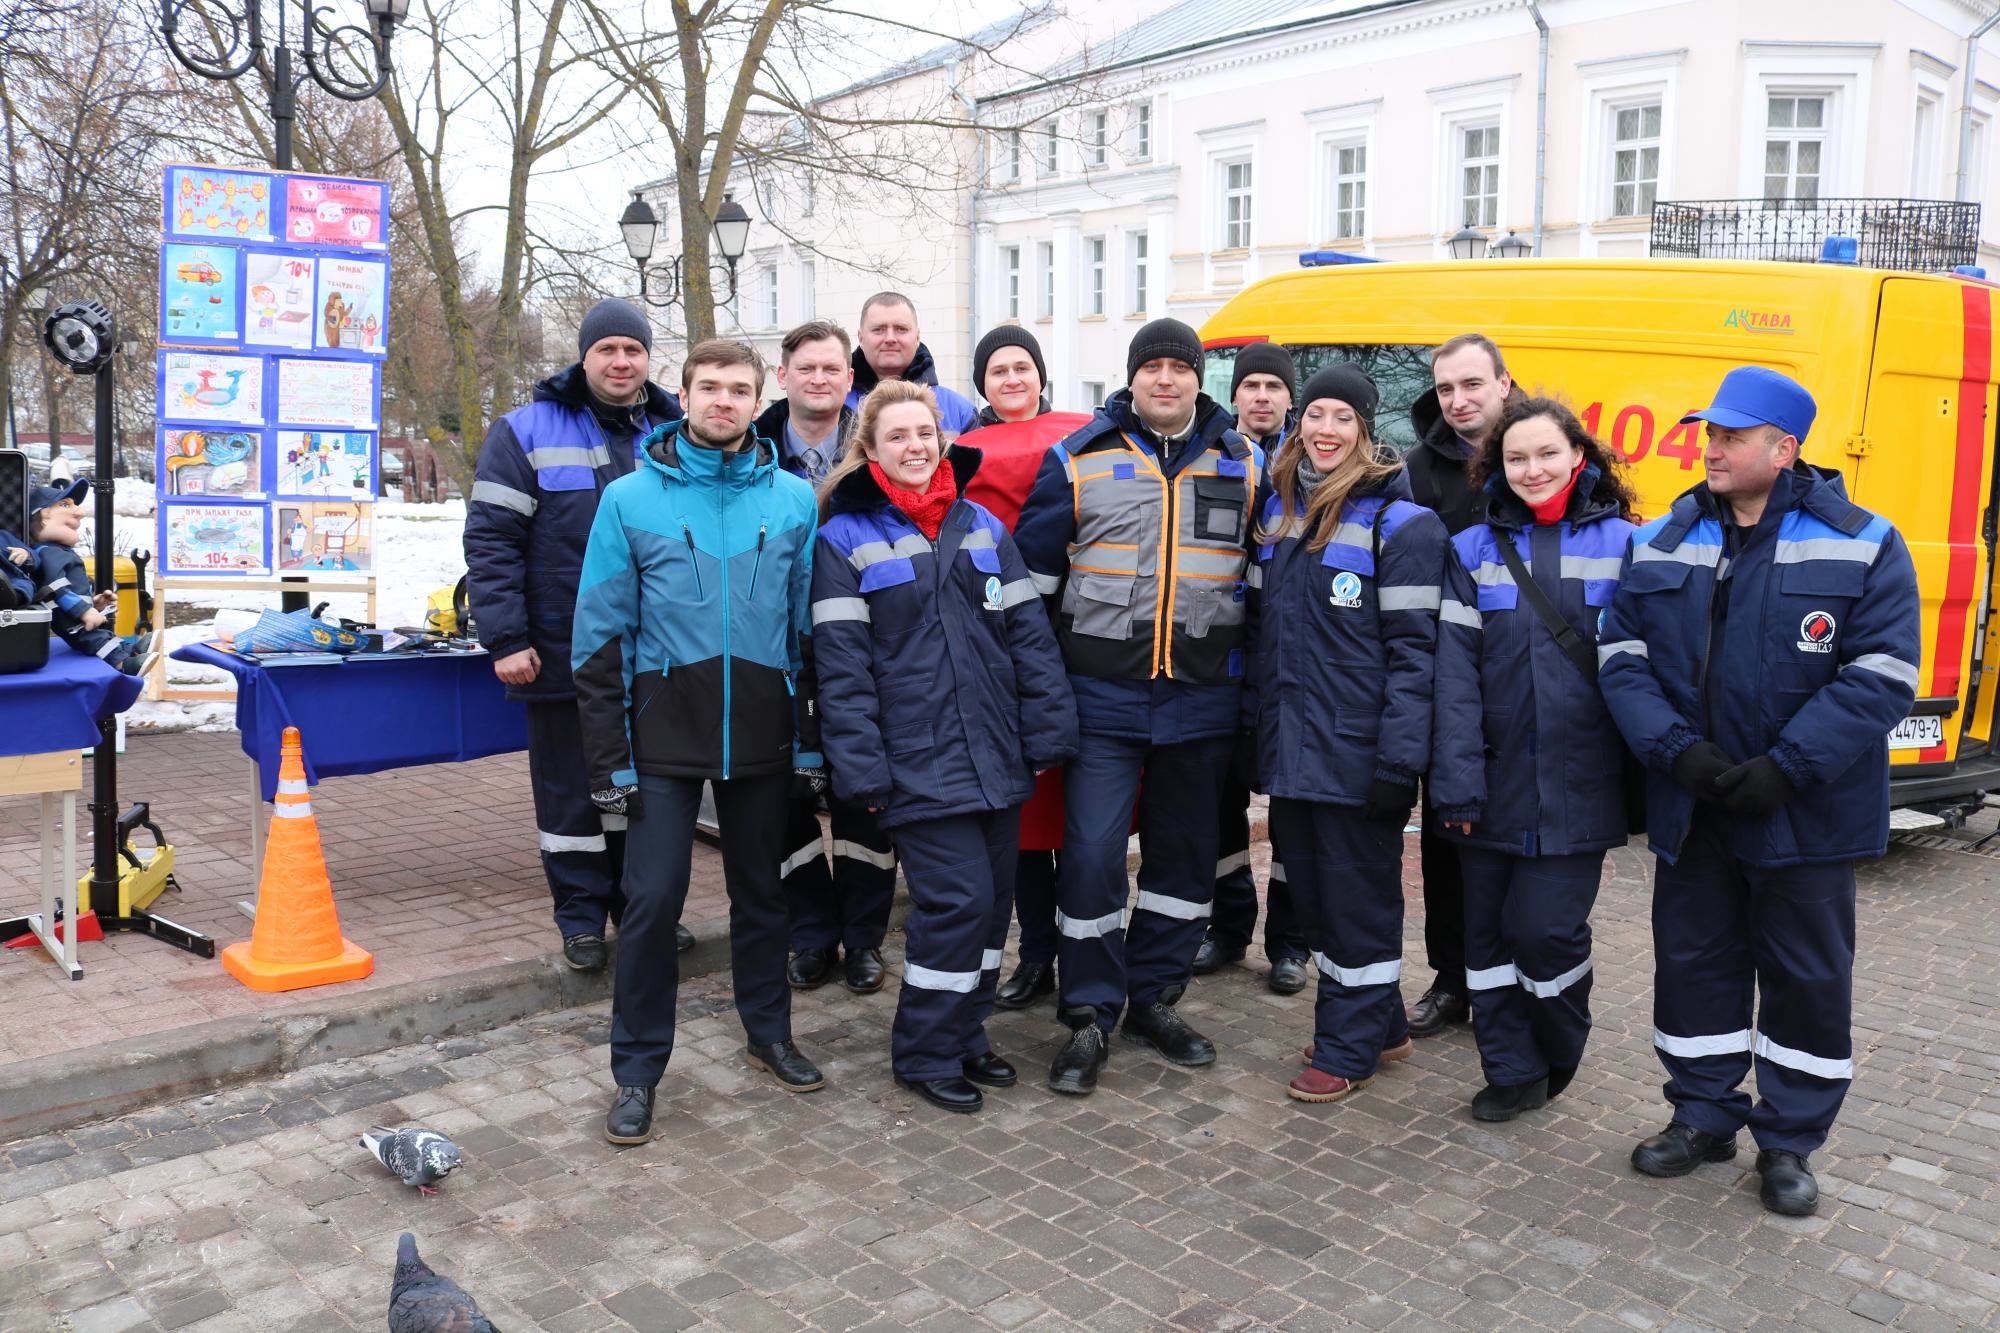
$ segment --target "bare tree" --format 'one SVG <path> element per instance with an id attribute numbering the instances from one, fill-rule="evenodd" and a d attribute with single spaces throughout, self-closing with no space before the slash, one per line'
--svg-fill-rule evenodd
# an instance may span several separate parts
<path id="1" fill-rule="evenodd" d="M 951 221 L 962 187 L 976 180 L 980 125 L 971 91 L 979 85 L 1046 84 L 1038 105 L 1052 110 L 1090 98 L 1095 82 L 1082 66 L 1066 77 L 1032 69 L 1017 52 L 1018 40 L 1057 13 L 1051 0 L 1027 4 L 1010 18 L 962 38 L 907 18 L 908 7 L 864 8 L 835 0 L 666 0 L 666 22 L 657 22 L 651 4 L 613 8 L 604 0 L 577 0 L 589 13 L 606 70 L 627 81 L 665 138 L 678 230 L 681 296 L 688 343 L 714 335 L 711 225 L 733 187 L 760 189 L 788 180 L 801 190 L 864 190 L 883 200 L 885 231 Z M 926 55 L 856 83 L 852 77 L 856 53 L 886 38 L 937 42 Z M 853 253 L 835 254 L 778 222 L 767 206 L 765 219 L 800 248 L 852 263 Z"/>

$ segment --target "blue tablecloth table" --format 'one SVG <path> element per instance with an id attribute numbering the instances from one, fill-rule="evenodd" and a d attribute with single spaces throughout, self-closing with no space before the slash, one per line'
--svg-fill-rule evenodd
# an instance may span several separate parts
<path id="1" fill-rule="evenodd" d="M 40 912 L 0 921 L 0 939 L 28 931 L 73 981 L 83 976 L 76 958 L 75 929 L 66 927 L 59 942 L 52 928 L 60 904 L 66 918 L 73 918 L 76 889 L 76 794 L 81 785 L 81 750 L 100 743 L 100 722 L 128 709 L 139 695 L 143 681 L 114 669 L 96 657 L 75 652 L 59 640 L 50 640 L 48 665 L 34 672 L 0 675 L 0 795 L 39 795 L 41 799 Z M 54 842 L 59 820 L 62 864 L 57 872 Z"/>
<path id="2" fill-rule="evenodd" d="M 282 734 L 287 727 L 299 728 L 308 781 L 437 763 L 458 762 L 527 748 L 525 705 L 507 698 L 487 654 L 422 655 L 275 666 L 249 660 L 218 644 L 199 642 L 173 651 L 173 659 L 220 668 L 236 679 L 236 721 L 243 750 L 253 766 L 252 875 L 260 874 L 264 828 L 261 805 L 275 796 Z"/>

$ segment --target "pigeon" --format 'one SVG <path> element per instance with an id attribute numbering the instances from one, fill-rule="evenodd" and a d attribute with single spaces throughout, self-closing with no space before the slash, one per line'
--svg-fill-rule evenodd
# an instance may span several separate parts
<path id="1" fill-rule="evenodd" d="M 400 1238 L 388 1312 L 389 1333 L 502 1333 L 482 1312 L 473 1299 L 451 1279 L 437 1274 L 419 1258 L 413 1234 L 403 1233 Z"/>
<path id="2" fill-rule="evenodd" d="M 396 1130 L 375 1126 L 361 1134 L 360 1145 L 401 1178 L 427 1196 L 435 1192 L 430 1186 L 462 1164 L 462 1154 L 457 1145 L 437 1131 L 419 1127 L 408 1127 Z"/>

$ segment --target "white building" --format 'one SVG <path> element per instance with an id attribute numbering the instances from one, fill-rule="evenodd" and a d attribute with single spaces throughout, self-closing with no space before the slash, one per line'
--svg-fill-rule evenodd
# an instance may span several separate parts
<path id="1" fill-rule="evenodd" d="M 1548 255 L 1646 254 L 1654 201 L 1868 197 L 1954 198 L 1964 132 L 1965 197 L 1988 205 L 1980 224 L 1982 254 L 2000 257 L 2000 219 L 1992 211 L 1992 121 L 2000 102 L 2000 28 L 1982 40 L 1966 105 L 1968 34 L 1995 11 L 1987 0 L 1446 0 L 1191 0 L 1146 11 L 1120 7 L 1124 30 L 1091 37 L 1088 55 L 993 63 L 952 59 L 948 50 L 895 78 L 937 81 L 975 99 L 984 145 L 966 131 L 939 145 L 966 173 L 949 201 L 934 200 L 925 225 L 884 215 L 881 195 L 817 181 L 811 249 L 762 229 L 745 264 L 743 325 L 770 336 L 813 313 L 850 322 L 892 270 L 917 299 L 945 381 L 966 386 L 972 340 L 995 322 L 1020 321 L 1043 342 L 1058 407 L 1085 407 L 1122 383 L 1125 346 L 1139 321 L 1167 313 L 1196 324 L 1256 278 L 1296 266 L 1303 251 L 1340 250 L 1375 259 L 1436 258 L 1467 221 L 1489 238 L 1536 235 Z M 1538 111 L 1543 39 L 1535 16 L 1546 22 L 1546 112 Z M 1051 70 L 1053 77 L 1022 86 L 1021 67 Z"/>

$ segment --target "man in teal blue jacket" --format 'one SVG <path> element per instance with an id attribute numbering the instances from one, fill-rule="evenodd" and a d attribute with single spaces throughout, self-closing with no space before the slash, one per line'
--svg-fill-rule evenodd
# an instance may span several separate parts
<path id="1" fill-rule="evenodd" d="M 591 797 L 601 810 L 628 816 L 625 906 L 614 986 L 611 1068 L 618 1087 L 604 1130 L 614 1145 L 649 1139 L 655 1090 L 672 1053 L 678 972 L 673 931 L 686 901 L 694 827 L 704 781 L 712 783 L 722 835 L 736 1002 L 748 1039 L 747 1059 L 793 1093 L 818 1089 L 825 1080 L 791 1041 L 785 904 L 777 857 L 794 780 L 822 790 L 826 781 L 812 709 L 810 571 L 816 509 L 809 485 L 779 467 L 773 447 L 751 429 L 765 367 L 748 344 L 714 339 L 691 349 L 683 370 L 684 420 L 647 435 L 642 467 L 605 488 L 586 549 L 574 622 L 573 671 Z"/>

